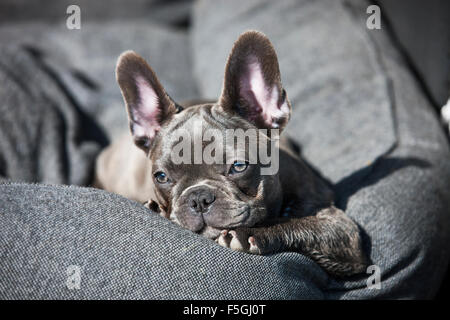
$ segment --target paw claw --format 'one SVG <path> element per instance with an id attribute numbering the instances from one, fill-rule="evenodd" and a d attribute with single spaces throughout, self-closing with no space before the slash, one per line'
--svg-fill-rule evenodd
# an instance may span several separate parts
<path id="1" fill-rule="evenodd" d="M 219 236 L 216 240 L 217 243 L 222 246 L 237 251 L 245 252 L 253 254 L 261 254 L 261 251 L 254 236 L 249 236 L 249 231 L 245 229 L 237 229 L 235 230 L 222 230 Z"/>
<path id="2" fill-rule="evenodd" d="M 255 254 L 259 254 L 260 252 L 260 250 L 257 245 L 256 240 L 253 236 L 252 236 L 248 238 L 248 241 L 250 245 L 249 252 Z"/>
<path id="3" fill-rule="evenodd" d="M 225 247 L 229 248 L 230 246 L 230 240 L 228 234 L 228 230 L 222 230 L 220 235 L 216 240 L 217 243 L 222 246 Z"/>
<path id="4" fill-rule="evenodd" d="M 228 233 L 232 236 L 231 237 L 230 248 L 237 251 L 245 251 L 246 248 L 244 246 L 236 231 L 233 230 Z"/>

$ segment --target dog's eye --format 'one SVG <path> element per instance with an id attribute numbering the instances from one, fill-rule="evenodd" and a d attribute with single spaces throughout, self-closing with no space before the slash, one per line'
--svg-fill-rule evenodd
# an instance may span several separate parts
<path id="1" fill-rule="evenodd" d="M 235 161 L 231 167 L 230 170 L 230 174 L 236 173 L 240 173 L 245 171 L 246 170 L 248 166 L 248 162 L 246 161 Z"/>
<path id="2" fill-rule="evenodd" d="M 169 179 L 168 178 L 166 174 L 164 172 L 160 171 L 154 174 L 154 176 L 157 182 L 162 184 L 167 183 Z"/>

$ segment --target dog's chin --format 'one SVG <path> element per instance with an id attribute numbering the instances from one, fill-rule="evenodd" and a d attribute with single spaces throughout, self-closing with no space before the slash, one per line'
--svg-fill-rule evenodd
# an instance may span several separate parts
<path id="1" fill-rule="evenodd" d="M 179 207 L 179 211 L 170 213 L 170 220 L 189 230 L 190 230 L 207 238 L 214 240 L 218 238 L 223 230 L 228 230 L 240 228 L 251 228 L 265 220 L 267 215 L 266 208 L 262 206 L 251 207 L 250 205 L 246 204 L 239 208 L 236 212 L 228 212 L 229 216 L 226 220 L 222 216 L 219 221 L 211 217 L 214 217 L 214 213 L 209 213 L 210 217 L 202 218 L 198 216 L 194 217 L 189 215 L 182 215 L 188 210 L 184 205 Z M 220 213 L 216 215 L 220 218 Z"/>
<path id="2" fill-rule="evenodd" d="M 224 228 L 220 229 L 213 227 L 205 225 L 205 227 L 198 233 L 201 235 L 207 238 L 214 240 L 219 237 L 220 234 L 223 229 Z"/>

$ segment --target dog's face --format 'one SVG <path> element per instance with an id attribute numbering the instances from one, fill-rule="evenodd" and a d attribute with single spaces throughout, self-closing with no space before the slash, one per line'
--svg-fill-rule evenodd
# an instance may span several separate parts
<path id="1" fill-rule="evenodd" d="M 242 226 L 251 227 L 278 213 L 282 202 L 282 194 L 278 173 L 262 174 L 263 165 L 260 154 L 279 154 L 269 149 L 273 146 L 274 134 L 270 129 L 282 130 L 289 120 L 291 107 L 281 83 L 278 62 L 273 46 L 263 34 L 251 31 L 241 35 L 235 44 L 227 62 L 222 93 L 217 103 L 198 105 L 187 108 L 178 105 L 167 95 L 153 71 L 143 59 L 133 52 L 125 52 L 119 59 L 116 72 L 129 115 L 131 133 L 137 146 L 146 152 L 151 161 L 157 202 L 163 211 L 172 216 L 184 227 L 212 238 L 217 237 L 222 229 L 230 229 Z M 232 134 L 245 132 L 250 135 L 239 144 Z"/>

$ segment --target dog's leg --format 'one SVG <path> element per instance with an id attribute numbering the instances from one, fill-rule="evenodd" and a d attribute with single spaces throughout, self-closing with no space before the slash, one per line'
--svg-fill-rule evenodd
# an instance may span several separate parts
<path id="1" fill-rule="evenodd" d="M 341 276 L 346 276 L 359 273 L 364 271 L 367 263 L 362 249 L 358 226 L 343 212 L 333 206 L 319 211 L 317 215 L 300 218 L 293 218 L 282 221 L 268 227 L 246 228 L 238 228 L 234 230 L 224 230 L 217 241 L 220 245 L 236 250 L 256 254 L 267 254 L 285 251 L 299 251 L 315 261 L 330 274 Z"/>

